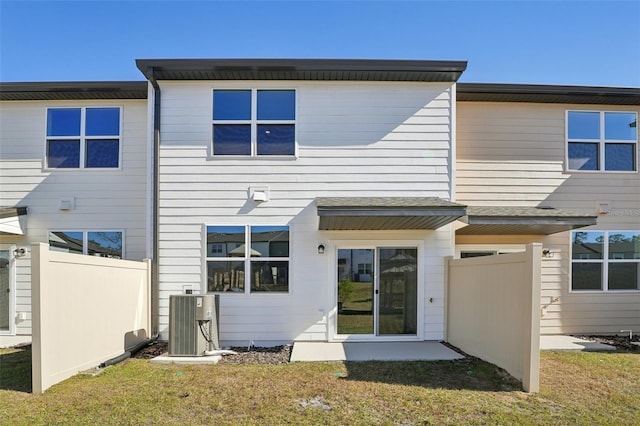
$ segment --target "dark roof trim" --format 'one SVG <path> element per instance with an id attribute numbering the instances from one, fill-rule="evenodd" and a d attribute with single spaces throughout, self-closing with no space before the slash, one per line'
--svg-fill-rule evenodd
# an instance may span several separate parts
<path id="1" fill-rule="evenodd" d="M 640 88 L 584 86 L 511 84 L 474 83 L 458 83 L 457 88 L 457 101 L 468 102 L 514 102 L 547 103 L 588 104 L 623 105 L 640 105 Z"/>
<path id="2" fill-rule="evenodd" d="M 414 229 L 436 229 L 454 221 L 465 215 L 465 206 L 437 198 L 374 197 L 334 198 L 326 198 L 320 197 L 316 199 L 317 213 L 320 219 L 319 224 L 319 230 L 391 230 Z"/>
<path id="3" fill-rule="evenodd" d="M 467 67 L 467 61 L 392 60 L 317 59 L 138 59 L 135 64 L 147 79 L 151 71 L 157 80 L 322 80 L 381 81 L 456 82 Z"/>
<path id="4" fill-rule="evenodd" d="M 581 214 L 561 209 L 528 207 L 486 207 L 468 206 L 467 211 L 467 216 L 461 220 L 469 225 L 456 231 L 456 235 L 547 235 L 597 224 L 597 215 Z"/>
<path id="5" fill-rule="evenodd" d="M 33 82 L 11 83 L 0 83 L 0 100 L 7 101 L 40 100 L 85 100 L 108 99 L 147 99 L 148 83 L 144 81 L 116 81 L 112 82 Z"/>

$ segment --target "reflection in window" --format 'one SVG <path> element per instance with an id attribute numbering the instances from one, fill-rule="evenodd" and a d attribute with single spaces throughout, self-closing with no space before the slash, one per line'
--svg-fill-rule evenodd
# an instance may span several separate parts
<path id="1" fill-rule="evenodd" d="M 48 234 L 48 242 L 51 250 L 56 251 L 97 256 L 120 259 L 123 258 L 123 233 L 119 231 L 50 231 Z"/>
<path id="2" fill-rule="evenodd" d="M 207 226 L 207 288 L 209 292 L 288 292 L 289 282 L 289 228 L 285 226 Z"/>
<path id="3" fill-rule="evenodd" d="M 295 90 L 257 90 L 213 90 L 213 128 L 212 135 L 214 155 L 233 155 L 252 156 L 286 155 L 290 156 L 295 154 Z"/>
<path id="4" fill-rule="evenodd" d="M 115 168 L 119 167 L 120 147 L 120 108 L 86 108 L 48 108 L 47 114 L 46 164 L 48 168 L 64 169 L 69 168 Z"/>
<path id="5" fill-rule="evenodd" d="M 637 113 L 623 112 L 573 111 L 567 111 L 567 169 L 576 170 L 637 171 Z"/>
<path id="6" fill-rule="evenodd" d="M 607 291 L 640 290 L 640 231 L 573 231 L 572 236 L 572 273 L 571 286 L 572 290 L 592 290 Z"/>

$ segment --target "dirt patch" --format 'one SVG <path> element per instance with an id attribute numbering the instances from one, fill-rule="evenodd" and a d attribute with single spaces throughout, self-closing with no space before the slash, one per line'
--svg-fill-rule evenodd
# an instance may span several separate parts
<path id="1" fill-rule="evenodd" d="M 277 364 L 288 363 L 290 359 L 291 349 L 291 345 L 282 345 L 284 346 L 266 347 L 251 347 L 250 349 L 246 347 L 233 347 L 228 349 L 238 353 L 234 355 L 224 355 L 218 363 L 225 364 Z M 157 341 L 139 351 L 132 357 L 139 359 L 151 359 L 164 354 L 168 352 L 168 343 Z"/>
<path id="2" fill-rule="evenodd" d="M 630 340 L 629 335 L 582 335 L 577 337 L 596 342 L 615 346 L 618 352 L 640 353 L 640 335 L 633 335 Z"/>

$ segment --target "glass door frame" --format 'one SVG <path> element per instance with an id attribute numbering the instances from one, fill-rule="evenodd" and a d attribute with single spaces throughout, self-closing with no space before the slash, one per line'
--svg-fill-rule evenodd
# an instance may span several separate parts
<path id="1" fill-rule="evenodd" d="M 17 247 L 15 244 L 0 244 L 0 251 L 8 251 L 9 255 L 9 291 L 10 289 L 8 305 L 9 317 L 9 326 L 8 330 L 0 330 L 0 335 L 15 335 L 16 331 L 16 325 L 15 321 L 16 311 L 16 269 L 15 265 L 16 261 L 14 253 Z"/>
<path id="2" fill-rule="evenodd" d="M 424 293 L 424 259 L 425 247 L 424 240 L 336 240 L 327 242 L 330 247 L 327 251 L 331 257 L 330 262 L 330 299 L 332 306 L 328 318 L 328 342 L 385 341 L 422 341 L 424 332 L 424 310 L 425 306 Z M 380 248 L 417 248 L 417 322 L 415 335 L 377 335 L 378 322 L 379 294 L 374 294 L 374 334 L 367 335 L 361 334 L 356 335 L 338 334 L 338 308 L 337 285 L 338 257 L 338 249 L 374 249 L 374 291 L 379 288 L 380 273 L 379 268 L 379 252 Z"/>

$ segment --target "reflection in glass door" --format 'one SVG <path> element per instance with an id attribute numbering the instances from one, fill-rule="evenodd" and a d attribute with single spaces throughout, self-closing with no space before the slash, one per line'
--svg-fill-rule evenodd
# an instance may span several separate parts
<path id="1" fill-rule="evenodd" d="M 338 249 L 338 272 L 337 293 L 338 299 L 337 334 L 364 334 L 369 335 L 374 334 L 374 249 Z"/>
<path id="2" fill-rule="evenodd" d="M 339 249 L 337 267 L 337 335 L 417 335 L 417 311 L 418 307 L 417 282 L 417 248 L 393 248 L 385 247 L 376 249 Z"/>
<path id="3" fill-rule="evenodd" d="M 10 331 L 10 303 L 11 293 L 10 282 L 10 268 L 9 251 L 1 250 L 0 253 L 0 332 L 6 332 Z"/>

